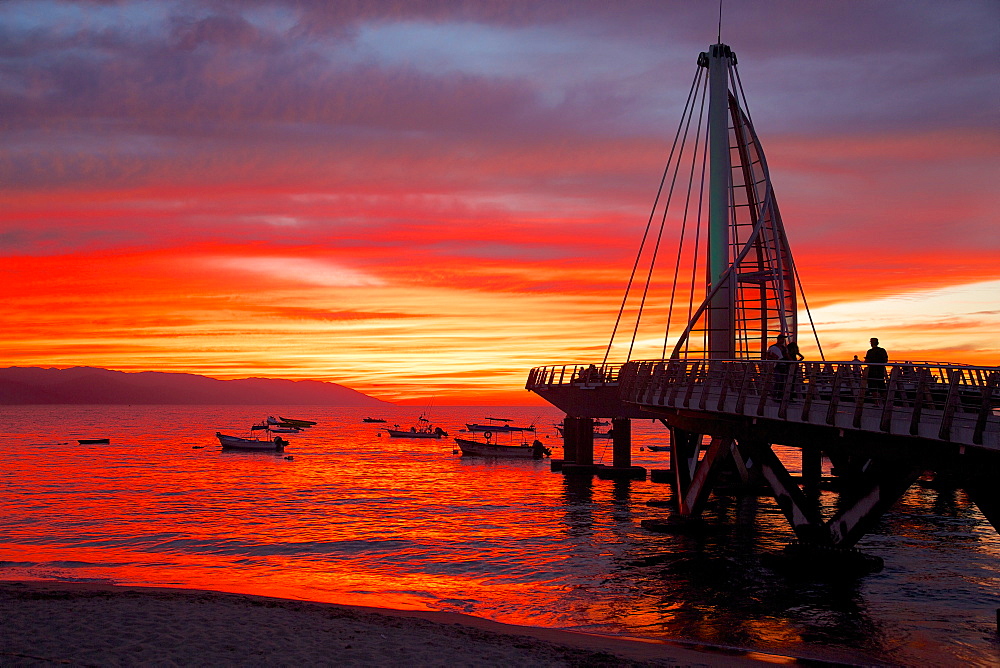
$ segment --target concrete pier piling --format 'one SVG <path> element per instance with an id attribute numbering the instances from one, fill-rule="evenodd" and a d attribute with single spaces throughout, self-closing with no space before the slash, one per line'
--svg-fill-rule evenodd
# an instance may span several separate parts
<path id="1" fill-rule="evenodd" d="M 589 466 L 594 464 L 594 439 L 593 434 L 594 422 L 592 418 L 585 417 L 583 418 L 575 418 L 577 422 L 577 428 L 576 432 L 577 444 L 576 463 L 582 465 Z"/>
<path id="2" fill-rule="evenodd" d="M 576 417 L 566 416 L 563 421 L 563 458 L 557 462 L 553 460 L 551 467 L 553 471 L 559 470 L 566 474 L 596 475 L 602 479 L 627 480 L 645 480 L 647 473 L 646 468 L 631 466 L 631 424 L 629 418 L 613 418 L 612 423 L 613 465 L 594 464 L 594 419 L 590 417 Z"/>
<path id="3" fill-rule="evenodd" d="M 566 416 L 563 421 L 563 463 L 570 464 L 575 464 L 577 460 L 577 435 L 578 424 L 576 418 Z"/>
<path id="4" fill-rule="evenodd" d="M 631 422 L 629 418 L 613 418 L 612 423 L 613 455 L 613 466 L 616 468 L 624 468 L 631 467 L 631 448 L 632 444 L 631 433 Z"/>

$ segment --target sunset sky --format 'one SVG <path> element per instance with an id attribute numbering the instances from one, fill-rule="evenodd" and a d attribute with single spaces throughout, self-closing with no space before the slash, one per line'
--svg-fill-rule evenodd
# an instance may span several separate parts
<path id="1" fill-rule="evenodd" d="M 0 366 L 99 366 L 114 369 L 189 372 L 220 378 L 257 376 L 334 381 L 386 400 L 417 404 L 539 403 L 522 388 L 530 367 L 602 359 L 700 52 L 716 41 L 718 6 L 715 2 L 587 1 L 94 1 L 13 0 L 0 4 L 0 243 L 5 306 L 0 317 Z M 876 335 L 894 358 L 1000 365 L 1000 4 L 994 0 L 725 1 L 721 38 L 735 50 L 748 103 L 769 164 L 784 222 L 827 359 L 851 359 Z M 651 333 L 632 357 L 658 356 L 662 343 Z M 819 357 L 803 333 L 803 353 Z"/>

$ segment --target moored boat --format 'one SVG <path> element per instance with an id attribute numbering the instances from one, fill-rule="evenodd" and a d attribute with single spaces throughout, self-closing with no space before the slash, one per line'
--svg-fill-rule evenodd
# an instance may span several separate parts
<path id="1" fill-rule="evenodd" d="M 455 441 L 461 450 L 463 456 L 498 457 L 529 459 L 540 459 L 551 454 L 550 450 L 537 440 L 530 444 L 509 445 L 490 442 L 486 442 L 456 437 Z"/>
<path id="2" fill-rule="evenodd" d="M 364 417 L 366 418 L 363 418 L 362 422 L 369 423 L 385 423 L 386 421 L 385 419 L 368 417 Z"/>
<path id="3" fill-rule="evenodd" d="M 273 431 L 277 431 L 282 429 L 289 430 L 285 433 L 290 433 L 302 430 L 308 428 L 313 424 L 307 424 L 306 421 L 291 421 L 284 418 L 276 418 L 273 416 L 268 416 L 265 423 Z"/>
<path id="4" fill-rule="evenodd" d="M 305 420 L 289 418 L 286 418 L 279 416 L 280 421 L 285 424 L 302 428 L 310 427 L 315 425 L 318 423 L 315 421 Z"/>
<path id="5" fill-rule="evenodd" d="M 439 439 L 448 436 L 447 432 L 440 427 L 432 424 L 425 414 L 421 414 L 416 424 L 408 430 L 401 429 L 397 423 L 392 429 L 387 428 L 386 430 L 392 437 L 401 438 L 435 438 Z"/>
<path id="6" fill-rule="evenodd" d="M 260 424 L 252 425 L 251 431 L 264 430 L 274 433 L 298 433 L 302 430 L 298 427 L 292 426 L 285 423 L 279 422 L 270 417 Z"/>
<path id="7" fill-rule="evenodd" d="M 516 426 L 508 424 L 514 420 L 506 418 L 487 417 L 485 419 L 491 423 L 487 424 L 471 423 L 466 423 L 467 431 L 476 432 L 518 432 L 527 431 L 534 432 L 536 429 L 534 424 L 527 426 Z"/>
<path id="8" fill-rule="evenodd" d="M 277 435 L 273 440 L 269 440 L 250 438 L 245 438 L 228 435 L 217 432 L 216 437 L 218 438 L 223 449 L 232 449 L 266 451 L 282 451 L 288 442 Z"/>
<path id="9" fill-rule="evenodd" d="M 400 438 L 434 438 L 438 439 L 449 436 L 441 427 L 433 427 L 428 426 L 422 428 L 412 427 L 408 430 L 398 429 L 399 425 L 395 425 L 396 429 L 386 429 L 390 436 Z"/>
<path id="10" fill-rule="evenodd" d="M 110 438 L 94 438 L 92 439 L 78 439 L 78 444 L 110 444 Z"/>

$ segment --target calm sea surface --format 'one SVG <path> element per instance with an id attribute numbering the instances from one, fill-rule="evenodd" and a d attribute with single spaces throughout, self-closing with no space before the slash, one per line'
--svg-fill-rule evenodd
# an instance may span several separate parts
<path id="1" fill-rule="evenodd" d="M 0 406 L 6 453 L 0 465 L 0 579 L 40 578 L 202 588 L 352 604 L 461 612 L 510 623 L 736 646 L 795 656 L 919 666 L 1000 664 L 996 611 L 1000 604 L 1000 537 L 962 492 L 915 485 L 859 547 L 886 560 L 885 570 L 858 580 L 795 579 L 762 565 L 761 555 L 779 549 L 793 537 L 771 498 L 714 498 L 705 515 L 712 530 L 701 536 L 653 535 L 640 527 L 641 519 L 666 517 L 668 511 L 646 503 L 670 498 L 669 485 L 569 477 L 550 472 L 548 461 L 495 461 L 459 457 L 451 440 L 394 439 L 361 418 L 372 414 L 408 428 L 421 412 L 416 408 L 355 409 L 319 407 L 141 406 Z M 222 452 L 214 432 L 242 434 L 269 414 L 317 420 L 317 427 L 289 437 L 290 445 L 283 454 Z M 551 408 L 432 407 L 428 415 L 454 436 L 466 423 L 497 415 L 539 425 L 539 437 L 561 455 L 555 428 L 562 414 Z M 634 465 L 666 469 L 668 454 L 638 449 L 650 443 L 665 443 L 665 429 L 649 421 L 634 421 Z M 111 437 L 110 445 L 78 445 L 76 438 Z M 597 440 L 595 459 L 601 458 L 604 443 Z"/>

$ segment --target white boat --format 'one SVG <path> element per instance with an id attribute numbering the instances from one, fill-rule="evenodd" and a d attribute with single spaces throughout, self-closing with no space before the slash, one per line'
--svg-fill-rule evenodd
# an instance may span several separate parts
<path id="1" fill-rule="evenodd" d="M 298 433 L 302 430 L 297 427 L 286 425 L 282 426 L 282 423 L 272 422 L 272 418 L 268 418 L 266 421 L 252 426 L 251 431 L 264 430 L 274 433 Z"/>
<path id="2" fill-rule="evenodd" d="M 279 415 L 279 419 L 283 422 L 282 423 L 301 428 L 306 428 L 317 425 L 316 421 L 305 420 L 290 418 L 285 418 Z"/>
<path id="3" fill-rule="evenodd" d="M 536 440 L 531 444 L 526 443 L 518 445 L 507 445 L 490 442 L 478 441 L 456 437 L 455 441 L 461 450 L 463 456 L 496 457 L 531 459 L 540 459 L 551 454 L 550 450 L 543 445 L 540 441 Z"/>
<path id="4" fill-rule="evenodd" d="M 425 415 L 421 415 L 416 425 L 412 426 L 409 430 L 401 429 L 397 423 L 394 427 L 385 429 L 391 437 L 402 438 L 423 438 L 427 439 L 431 438 L 438 439 L 448 436 L 447 432 L 440 427 L 432 425 L 430 421 Z"/>
<path id="5" fill-rule="evenodd" d="M 217 432 L 216 436 L 219 440 L 224 450 L 229 449 L 251 450 L 262 451 L 283 451 L 288 442 L 279 436 L 275 436 L 273 440 L 269 440 L 253 438 L 245 438 L 228 435 Z"/>
<path id="6" fill-rule="evenodd" d="M 510 425 L 513 420 L 505 418 L 486 417 L 484 418 L 492 423 L 487 424 L 471 423 L 465 423 L 469 432 L 516 432 L 527 431 L 534 432 L 536 429 L 534 424 L 526 427 Z"/>
<path id="7" fill-rule="evenodd" d="M 390 436 L 400 438 L 432 438 L 439 439 L 448 436 L 447 432 L 439 427 L 430 428 L 432 427 L 419 428 L 413 427 L 409 430 L 398 429 L 398 424 L 396 429 L 386 429 Z"/>
<path id="8" fill-rule="evenodd" d="M 298 433 L 302 429 L 307 428 L 312 425 L 305 424 L 301 421 L 294 421 L 283 418 L 278 419 L 273 416 L 268 416 L 265 422 L 270 431 L 281 433 Z"/>

